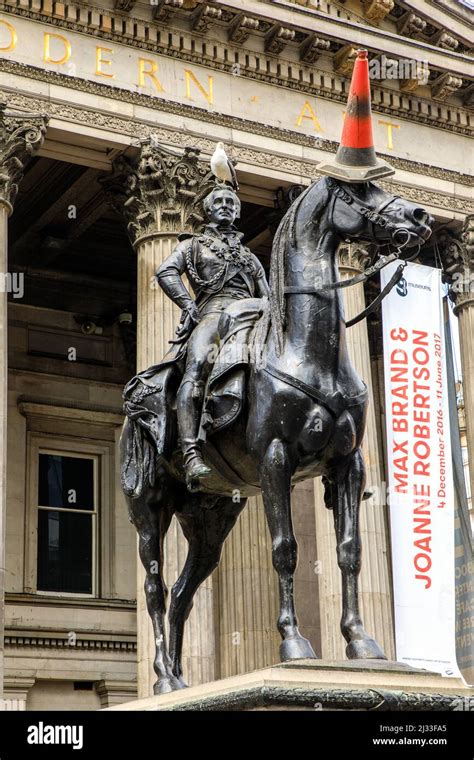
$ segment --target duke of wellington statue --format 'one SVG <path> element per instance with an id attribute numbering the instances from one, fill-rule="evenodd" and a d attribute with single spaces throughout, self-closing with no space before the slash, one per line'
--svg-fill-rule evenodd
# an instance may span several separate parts
<path id="1" fill-rule="evenodd" d="M 405 703 L 419 707 L 430 700 L 416 671 L 389 660 L 375 637 L 365 629 L 359 604 L 358 579 L 362 564 L 360 509 L 365 492 L 366 470 L 362 449 L 369 399 L 368 387 L 351 363 L 345 334 L 372 311 L 399 281 L 408 257 L 429 239 L 433 219 L 424 209 L 377 186 L 376 180 L 393 175 L 394 169 L 375 154 L 373 138 L 367 51 L 357 52 L 341 142 L 334 159 L 315 167 L 321 175 L 292 202 L 273 239 L 269 285 L 260 261 L 243 244 L 235 224 L 240 212 L 235 169 L 219 143 L 211 160 L 211 172 L 190 147 L 181 158 L 167 149 L 142 148 L 138 169 L 129 169 L 127 209 L 131 231 L 144 224 L 139 240 L 146 246 L 151 235 L 170 244 L 154 270 L 160 293 L 167 294 L 159 314 L 147 311 L 148 335 L 157 335 L 157 319 L 170 320 L 167 304 L 175 304 L 182 312 L 167 355 L 158 357 L 151 341 L 148 354 L 139 352 L 139 372 L 124 389 L 126 419 L 121 438 L 121 476 L 131 521 L 138 532 L 147 610 L 154 628 L 143 662 L 153 651 L 154 693 L 160 698 L 142 705 L 159 710 L 176 704 L 181 709 L 232 709 L 271 704 L 313 708 L 318 699 L 323 706 L 356 709 L 376 707 L 381 699 L 375 688 L 378 673 L 383 669 L 385 689 L 395 685 L 400 672 L 410 670 L 410 691 Z M 185 629 L 196 593 L 219 564 L 222 547 L 249 499 L 262 493 L 279 593 L 278 629 L 280 666 L 247 674 L 244 687 L 232 678 L 176 694 L 188 686 L 182 664 Z M 297 482 L 322 477 L 325 506 L 334 519 L 337 561 L 341 577 L 341 629 L 351 667 L 337 661 L 320 666 L 312 645 L 299 630 L 294 597 L 297 545 L 292 522 L 292 489 Z M 394 260 L 400 262 L 393 277 L 375 301 L 346 322 L 341 290 L 356 287 Z M 338 255 L 341 242 L 358 243 L 368 240 L 390 254 L 380 257 L 362 274 L 340 280 Z M 167 603 L 165 538 L 175 516 L 187 541 L 187 554 Z M 212 606 L 194 627 L 192 645 L 204 651 L 212 635 Z M 355 673 L 350 690 L 337 689 L 348 672 Z M 174 240 L 162 226 L 174 218 Z M 213 680 L 199 673 L 197 681 Z"/>

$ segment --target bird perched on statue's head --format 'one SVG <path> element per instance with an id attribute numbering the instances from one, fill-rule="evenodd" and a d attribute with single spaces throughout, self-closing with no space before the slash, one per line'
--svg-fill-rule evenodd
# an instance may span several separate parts
<path id="1" fill-rule="evenodd" d="M 214 154 L 212 155 L 210 163 L 211 169 L 215 177 L 222 182 L 229 182 L 235 190 L 239 189 L 235 168 L 226 153 L 224 145 L 222 142 L 218 142 Z"/>

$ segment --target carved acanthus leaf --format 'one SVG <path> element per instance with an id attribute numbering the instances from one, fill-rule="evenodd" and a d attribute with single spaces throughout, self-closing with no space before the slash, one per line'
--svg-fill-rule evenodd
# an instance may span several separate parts
<path id="1" fill-rule="evenodd" d="M 432 97 L 439 100 L 444 100 L 446 99 L 457 90 L 462 87 L 463 80 L 448 73 L 446 73 L 438 78 L 434 83 L 431 89 Z"/>
<path id="2" fill-rule="evenodd" d="M 342 243 L 338 249 L 339 261 L 339 269 L 352 271 L 363 272 L 370 260 L 370 255 L 367 249 L 367 246 L 359 243 Z"/>
<path id="3" fill-rule="evenodd" d="M 154 13 L 154 19 L 158 20 L 162 23 L 167 23 L 173 15 L 175 11 L 181 9 L 184 4 L 184 0 L 156 0 L 153 4 L 155 8 Z"/>
<path id="4" fill-rule="evenodd" d="M 42 114 L 10 114 L 6 112 L 6 104 L 0 101 L 0 199 L 11 211 L 18 191 L 18 186 L 23 176 L 24 168 L 32 156 L 42 145 L 46 131 L 48 121 L 48 117 Z"/>
<path id="5" fill-rule="evenodd" d="M 350 45 L 345 45 L 334 55 L 333 65 L 334 63 L 334 69 L 337 73 L 348 77 L 351 75 L 357 55 L 357 48 Z"/>
<path id="6" fill-rule="evenodd" d="M 280 25 L 276 25 L 267 35 L 265 41 L 265 51 L 277 54 L 281 53 L 289 41 L 291 41 L 295 38 L 296 34 L 295 30 L 284 27 Z"/>
<path id="7" fill-rule="evenodd" d="M 397 21 L 397 30 L 400 35 L 411 36 L 421 33 L 425 30 L 427 23 L 424 19 L 410 11 L 401 16 Z"/>
<path id="8" fill-rule="evenodd" d="M 231 26 L 229 32 L 229 40 L 240 44 L 245 42 L 247 40 L 251 33 L 259 29 L 260 24 L 259 19 L 248 16 L 242 15 L 238 16 Z"/>
<path id="9" fill-rule="evenodd" d="M 213 7 L 203 3 L 198 8 L 193 17 L 192 27 L 194 31 L 203 33 L 207 31 L 213 21 L 218 21 L 222 19 L 223 11 L 222 9 Z"/>
<path id="10" fill-rule="evenodd" d="M 331 45 L 330 40 L 323 39 L 314 34 L 302 43 L 300 50 L 300 56 L 301 60 L 310 63 L 315 63 L 322 53 L 329 50 Z"/>
<path id="11" fill-rule="evenodd" d="M 457 236 L 448 230 L 443 230 L 437 241 L 443 265 L 444 279 L 450 283 L 449 295 L 458 308 L 465 302 L 472 302 L 474 298 L 474 213 L 466 217 L 461 234 Z"/>
<path id="12" fill-rule="evenodd" d="M 369 20 L 375 22 L 379 22 L 385 18 L 385 16 L 391 12 L 395 5 L 394 0 L 362 0 L 362 5 L 365 17 Z"/>
<path id="13" fill-rule="evenodd" d="M 202 208 L 202 200 L 215 184 L 214 177 L 210 171 L 208 163 L 199 159 L 200 150 L 187 146 L 182 154 L 161 146 L 152 139 L 143 142 L 137 159 L 133 161 L 121 156 L 114 162 L 112 174 L 104 177 L 101 181 L 112 204 L 124 218 L 132 243 L 144 235 L 162 232 L 179 233 L 196 229 L 204 222 L 204 214 Z"/>
<path id="14" fill-rule="evenodd" d="M 459 41 L 454 37 L 443 29 L 441 30 L 430 38 L 430 43 L 434 44 L 445 49 L 452 50 L 456 50 L 459 46 Z"/>

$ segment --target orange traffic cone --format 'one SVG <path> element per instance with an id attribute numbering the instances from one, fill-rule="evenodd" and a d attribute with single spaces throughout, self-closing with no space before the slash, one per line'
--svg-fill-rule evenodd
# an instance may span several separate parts
<path id="1" fill-rule="evenodd" d="M 395 170 L 384 160 L 377 158 L 375 153 L 372 126 L 371 101 L 368 62 L 368 54 L 366 50 L 359 50 L 354 66 L 340 146 L 333 161 L 325 161 L 318 165 L 317 170 L 324 174 L 346 182 L 360 183 L 394 174 Z"/>

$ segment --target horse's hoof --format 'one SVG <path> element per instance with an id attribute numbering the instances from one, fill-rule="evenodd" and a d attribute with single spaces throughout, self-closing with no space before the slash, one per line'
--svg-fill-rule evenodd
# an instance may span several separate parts
<path id="1" fill-rule="evenodd" d="M 184 680 L 182 676 L 176 677 L 175 675 L 174 680 L 177 685 L 176 687 L 177 689 L 181 689 L 188 688 L 188 685 Z"/>
<path id="2" fill-rule="evenodd" d="M 169 693 L 176 690 L 175 679 L 168 677 L 161 677 L 154 683 L 153 689 L 154 695 L 159 695 Z"/>
<path id="3" fill-rule="evenodd" d="M 283 662 L 300 659 L 318 659 L 309 641 L 303 637 L 299 637 L 289 638 L 282 641 L 279 652 L 280 654 L 280 661 Z"/>
<path id="4" fill-rule="evenodd" d="M 364 639 L 353 640 L 346 646 L 346 655 L 348 659 L 374 659 L 387 660 L 387 658 L 378 644 L 374 639 L 369 637 Z"/>

